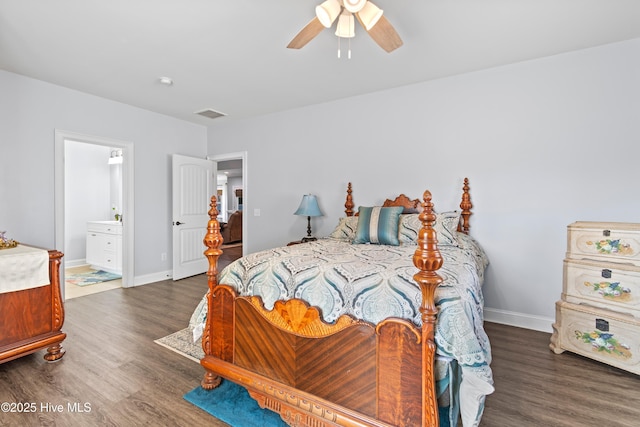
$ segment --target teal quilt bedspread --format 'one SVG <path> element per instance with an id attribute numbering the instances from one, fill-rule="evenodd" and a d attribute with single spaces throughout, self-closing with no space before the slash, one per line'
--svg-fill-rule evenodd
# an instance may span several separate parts
<path id="1" fill-rule="evenodd" d="M 412 276 L 417 272 L 412 260 L 416 245 L 393 246 L 366 244 L 353 244 L 341 239 L 324 238 L 317 241 L 262 251 L 245 256 L 231 264 L 220 273 L 219 283 L 232 286 L 241 295 L 260 295 L 267 309 L 272 309 L 276 300 L 298 298 L 320 308 L 325 321 L 332 322 L 344 314 L 376 324 L 387 317 L 400 317 L 421 325 L 420 311 L 421 291 Z M 443 246 L 439 248 L 444 260 L 443 267 L 437 272 L 444 280 L 436 291 L 436 302 L 439 310 L 435 334 L 438 355 L 456 360 L 461 373 L 459 396 L 461 418 L 465 427 L 478 425 L 483 411 L 485 396 L 493 392 L 490 343 L 483 327 L 483 304 L 482 284 L 488 260 L 480 245 L 472 237 L 459 233 L 457 245 Z M 191 317 L 190 326 L 193 330 L 204 322 L 208 308 L 204 297 Z"/>

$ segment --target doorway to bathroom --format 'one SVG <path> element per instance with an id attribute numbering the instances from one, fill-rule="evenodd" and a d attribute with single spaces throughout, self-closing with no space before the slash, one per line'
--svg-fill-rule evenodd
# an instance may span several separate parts
<path id="1" fill-rule="evenodd" d="M 68 299 L 116 288 L 131 286 L 133 281 L 133 184 L 133 152 L 131 143 L 61 131 L 56 131 L 56 190 L 55 194 L 56 222 L 56 248 L 65 253 L 61 274 L 64 285 L 64 298 Z"/>

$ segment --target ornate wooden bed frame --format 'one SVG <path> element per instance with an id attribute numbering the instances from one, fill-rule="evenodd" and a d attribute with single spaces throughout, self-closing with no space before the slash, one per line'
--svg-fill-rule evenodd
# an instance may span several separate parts
<path id="1" fill-rule="evenodd" d="M 60 289 L 59 268 L 63 254 L 55 250 L 49 250 L 49 271 L 50 283 L 44 286 L 0 294 L 0 327 L 2 331 L 0 335 L 0 364 L 37 351 L 47 348 L 44 359 L 51 362 L 59 360 L 66 353 L 61 344 L 67 335 L 61 331 L 64 320 L 64 309 Z"/>
<path id="2" fill-rule="evenodd" d="M 215 195 L 211 200 L 210 219 L 204 241 L 207 248 L 204 253 L 209 260 L 207 301 L 208 311 L 202 342 L 205 357 L 200 361 L 206 371 L 201 385 L 205 390 L 217 387 L 224 378 L 243 386 L 260 405 L 277 413 L 291 426 L 323 427 L 328 426 L 438 426 L 438 409 L 434 373 L 435 352 L 434 331 L 437 313 L 434 292 L 443 279 L 435 272 L 442 266 L 443 260 L 437 246 L 436 231 L 431 227 L 436 218 L 429 190 L 424 192 L 420 218 L 422 224 L 413 261 L 418 270 L 414 277 L 422 292 L 421 328 L 404 319 L 389 318 L 375 325 L 344 315 L 331 325 L 322 320 L 318 309 L 299 299 L 277 301 L 271 311 L 265 309 L 260 298 L 238 296 L 230 286 L 217 283 L 217 261 L 221 253 L 222 240 L 217 215 Z M 468 179 L 464 179 L 459 230 L 468 233 L 472 205 L 470 201 Z M 417 208 L 421 202 L 402 195 L 393 201 L 387 200 L 384 204 Z M 345 207 L 347 216 L 354 216 L 351 184 L 349 182 Z"/>

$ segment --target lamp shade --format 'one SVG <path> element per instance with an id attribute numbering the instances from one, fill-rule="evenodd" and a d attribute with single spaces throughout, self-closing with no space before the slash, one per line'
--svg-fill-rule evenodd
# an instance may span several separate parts
<path id="1" fill-rule="evenodd" d="M 323 26 L 327 28 L 331 27 L 340 12 L 341 8 L 340 4 L 338 0 L 327 0 L 323 2 L 323 3 L 316 7 L 316 15 L 318 19 Z"/>
<path id="2" fill-rule="evenodd" d="M 354 13 L 358 12 L 363 9 L 363 8 L 367 2 L 367 0 L 344 0 L 343 2 L 345 9 L 349 11 L 350 12 Z"/>
<path id="3" fill-rule="evenodd" d="M 355 30 L 354 18 L 353 14 L 347 11 L 343 11 L 340 15 L 338 21 L 335 34 L 339 37 L 344 38 L 353 38 L 355 35 L 354 28 Z"/>
<path id="4" fill-rule="evenodd" d="M 307 217 L 316 216 L 321 216 L 323 215 L 319 208 L 316 196 L 310 194 L 308 195 L 304 195 L 300 204 L 294 215 L 309 216 Z"/>
<path id="5" fill-rule="evenodd" d="M 370 2 L 367 2 L 358 15 L 361 22 L 368 32 L 379 20 L 383 14 L 383 10 L 382 10 Z"/>

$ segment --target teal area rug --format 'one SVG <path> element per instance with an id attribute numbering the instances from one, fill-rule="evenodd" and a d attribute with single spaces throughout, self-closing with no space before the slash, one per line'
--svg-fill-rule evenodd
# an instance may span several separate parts
<path id="1" fill-rule="evenodd" d="M 260 408 L 256 401 L 250 397 L 246 389 L 230 381 L 224 380 L 219 387 L 210 391 L 205 390 L 199 387 L 184 395 L 184 399 L 233 427 L 286 427 L 287 425 L 277 414 L 269 410 Z M 440 427 L 450 427 L 448 408 L 439 408 Z"/>
<path id="2" fill-rule="evenodd" d="M 71 284 L 79 286 L 86 286 L 118 279 L 120 279 L 122 275 L 115 274 L 108 272 L 100 270 L 92 270 L 87 272 L 71 273 L 65 273 L 65 281 L 67 284 Z"/>
<path id="3" fill-rule="evenodd" d="M 205 391 L 202 387 L 198 387 L 184 395 L 184 399 L 215 417 L 223 421 L 233 427 L 286 427 L 287 425 L 280 417 L 279 415 L 269 410 L 260 408 L 256 401 L 251 398 L 246 389 L 228 380 L 223 380 L 220 386 L 210 391 Z"/>
<path id="4" fill-rule="evenodd" d="M 286 426 L 279 415 L 269 410 L 260 408 L 256 401 L 251 398 L 245 388 L 227 380 L 223 380 L 220 386 L 207 392 L 202 387 L 198 387 L 184 395 L 184 399 L 233 427 L 279 427 Z M 191 332 L 188 327 L 167 336 L 154 341 L 154 342 L 196 362 L 204 356 L 201 345 L 194 343 Z"/>

